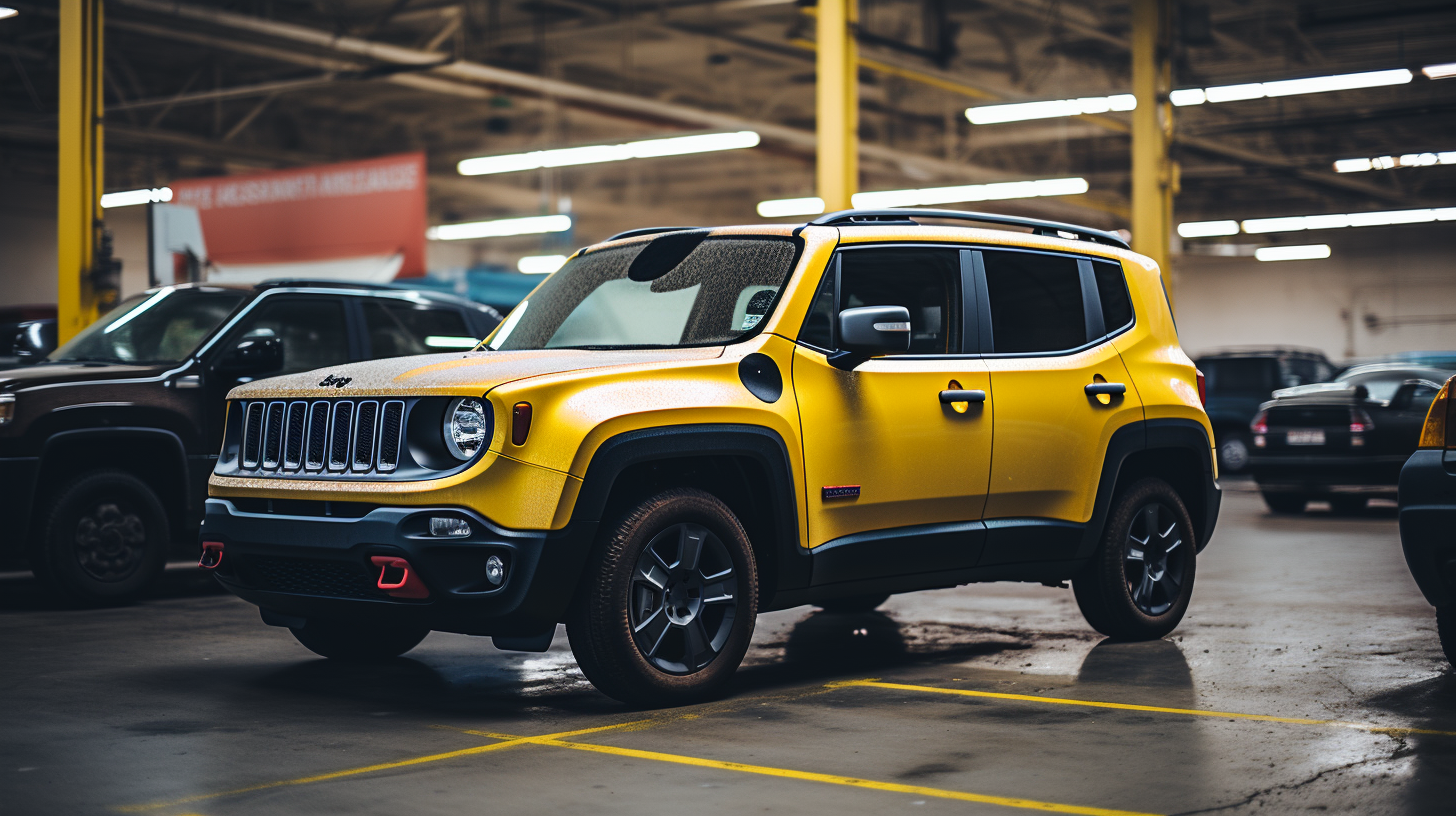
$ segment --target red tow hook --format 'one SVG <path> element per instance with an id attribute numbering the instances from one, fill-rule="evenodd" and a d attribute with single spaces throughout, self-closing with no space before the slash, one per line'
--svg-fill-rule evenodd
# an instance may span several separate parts
<path id="1" fill-rule="evenodd" d="M 202 552 L 198 564 L 200 568 L 211 570 L 217 569 L 220 565 L 222 561 L 224 548 L 224 544 L 220 542 L 202 542 Z"/>
<path id="2" fill-rule="evenodd" d="M 381 570 L 376 584 L 379 589 L 396 598 L 421 599 L 429 597 L 429 591 L 406 559 L 389 556 L 371 556 L 371 562 Z"/>

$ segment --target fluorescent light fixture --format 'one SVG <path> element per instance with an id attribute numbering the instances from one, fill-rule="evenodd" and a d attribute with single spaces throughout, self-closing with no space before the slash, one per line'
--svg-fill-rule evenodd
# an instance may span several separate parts
<path id="1" fill-rule="evenodd" d="M 527 274 L 549 274 L 558 270 L 568 260 L 566 255 L 543 255 L 541 256 L 526 256 L 519 259 L 517 263 L 518 271 Z"/>
<path id="2" fill-rule="evenodd" d="M 18 10 L 14 8 L 5 6 L 0 6 L 0 19 L 5 19 L 16 16 L 19 14 Z"/>
<path id="3" fill-rule="evenodd" d="M 1130 93 L 1118 95 L 972 107 L 965 111 L 966 118 L 973 124 L 987 124 L 1102 113 L 1113 111 L 1130 111 L 1136 107 L 1136 97 Z"/>
<path id="4" fill-rule="evenodd" d="M 1184 238 L 1223 236 L 1236 235 L 1239 231 L 1239 222 L 1231 220 L 1222 220 L 1220 221 L 1194 222 L 1181 223 L 1177 227 L 1177 233 Z"/>
<path id="5" fill-rule="evenodd" d="M 550 215 L 502 219 L 438 226 L 427 228 L 426 237 L 430 240 L 458 240 L 562 232 L 570 229 L 572 225 L 572 217 L 565 215 Z"/>
<path id="6" fill-rule="evenodd" d="M 582 146 L 467 159 L 458 163 L 457 170 L 463 175 L 481 175 L 600 163 L 632 159 L 671 156 L 749 148 L 759 145 L 760 135 L 753 131 L 702 134 L 637 141 L 619 144 Z"/>
<path id="7" fill-rule="evenodd" d="M 1345 159 L 1334 161 L 1334 169 L 1339 173 L 1362 172 L 1378 169 L 1391 169 L 1401 167 L 1421 167 L 1439 165 L 1456 165 L 1456 151 L 1435 153 L 1431 152 L 1403 154 L 1399 156 L 1385 156 L 1366 158 Z"/>
<path id="8" fill-rule="evenodd" d="M 1276 261 L 1322 259 L 1330 257 L 1331 251 L 1329 245 L 1319 244 L 1315 245 L 1281 246 L 1262 247 L 1255 250 L 1255 258 L 1259 261 L 1269 262 Z"/>
<path id="9" fill-rule="evenodd" d="M 159 202 L 170 202 L 173 197 L 173 192 L 170 187 L 162 187 L 104 194 L 100 197 L 100 207 L 109 208 L 138 205 Z"/>
<path id="10" fill-rule="evenodd" d="M 1456 63 L 1446 63 L 1426 66 L 1422 69 L 1422 73 L 1428 78 L 1434 80 L 1456 77 Z"/>
<path id="11" fill-rule="evenodd" d="M 773 218 L 803 215 L 817 215 L 823 213 L 825 209 L 825 204 L 821 197 L 808 197 L 776 200 L 768 200 L 759 202 L 756 209 L 759 216 L 766 218 Z"/>
<path id="12" fill-rule="evenodd" d="M 452 336 L 432 336 L 425 337 L 424 344 L 430 348 L 465 349 L 473 348 L 480 343 L 478 339 L 468 337 Z"/>

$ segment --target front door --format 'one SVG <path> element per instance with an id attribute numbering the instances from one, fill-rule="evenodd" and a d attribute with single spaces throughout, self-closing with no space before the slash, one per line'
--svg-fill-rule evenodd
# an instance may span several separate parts
<path id="1" fill-rule="evenodd" d="M 986 366 L 979 359 L 962 354 L 962 252 L 952 248 L 904 246 L 844 249 L 837 254 L 799 340 L 791 372 L 801 416 L 810 545 L 815 548 L 814 581 L 815 585 L 968 566 L 975 564 L 982 537 L 979 530 L 990 464 L 992 407 Z M 911 347 L 906 353 L 873 358 L 848 372 L 826 362 L 833 345 L 832 326 L 840 309 L 883 305 L 905 306 L 911 314 Z M 982 391 L 987 395 L 984 402 L 942 403 L 942 390 Z"/>

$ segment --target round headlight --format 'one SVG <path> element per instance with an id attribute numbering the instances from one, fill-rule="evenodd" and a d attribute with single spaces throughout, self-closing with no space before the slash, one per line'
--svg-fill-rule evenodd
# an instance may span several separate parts
<path id="1" fill-rule="evenodd" d="M 469 460 L 489 441 L 488 437 L 490 424 L 482 401 L 474 398 L 461 398 L 453 401 L 446 412 L 443 431 L 445 444 L 450 453 L 461 460 Z"/>

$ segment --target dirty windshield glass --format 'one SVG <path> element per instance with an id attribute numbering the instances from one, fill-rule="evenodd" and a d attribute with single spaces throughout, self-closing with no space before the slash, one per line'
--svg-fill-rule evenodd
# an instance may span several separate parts
<path id="1" fill-rule="evenodd" d="M 247 295 L 245 291 L 217 288 L 164 288 L 136 296 L 122 303 L 47 357 L 46 362 L 103 362 L 136 364 L 177 362 L 187 357 L 228 317 Z"/>
<path id="2" fill-rule="evenodd" d="M 492 349 L 511 350 L 555 348 L 642 348 L 728 344 L 752 332 L 771 312 L 796 260 L 800 242 L 785 238 L 708 238 L 702 233 L 675 233 L 653 241 L 595 251 L 572 259 L 511 313 L 491 341 Z"/>

